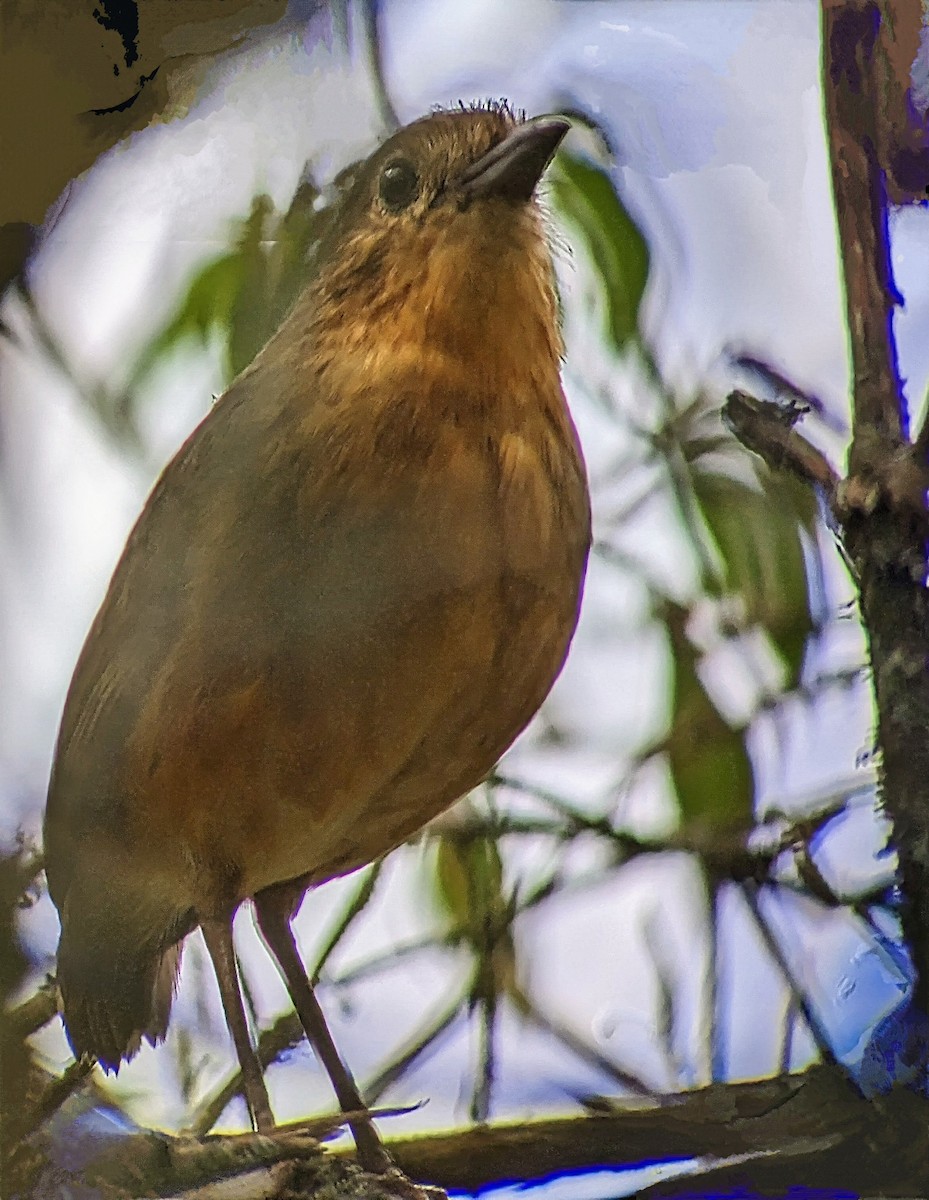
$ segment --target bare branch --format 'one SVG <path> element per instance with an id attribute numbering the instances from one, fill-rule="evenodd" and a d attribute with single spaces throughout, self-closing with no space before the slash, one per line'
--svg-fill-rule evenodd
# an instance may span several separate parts
<path id="1" fill-rule="evenodd" d="M 929 1184 L 924 1107 L 913 1094 L 897 1093 L 876 1105 L 863 1100 L 841 1074 L 820 1066 L 806 1073 L 746 1084 L 715 1085 L 681 1095 L 662 1097 L 644 1108 L 621 1102 L 607 1108 L 606 1114 L 582 1118 L 527 1121 L 389 1142 L 389 1147 L 399 1166 L 415 1179 L 425 1179 L 447 1188 L 473 1192 L 503 1179 L 529 1181 L 591 1166 L 625 1167 L 690 1158 L 764 1155 L 770 1169 L 780 1164 L 782 1188 L 804 1176 L 793 1176 L 788 1159 L 802 1139 L 807 1149 L 830 1151 L 823 1159 L 822 1179 L 857 1194 L 888 1179 L 888 1154 L 893 1153 L 899 1173 L 919 1171 Z"/>
<path id="2" fill-rule="evenodd" d="M 756 399 L 744 391 L 736 390 L 729 395 L 723 410 L 723 418 L 742 443 L 759 456 L 773 469 L 786 469 L 804 481 L 820 489 L 831 508 L 834 504 L 839 477 L 824 455 L 796 431 L 795 424 L 800 412 L 778 403 Z"/>
<path id="3" fill-rule="evenodd" d="M 824 89 L 830 157 L 840 248 L 843 260 L 853 385 L 853 441 L 850 457 L 850 471 L 856 475 L 884 450 L 901 445 L 906 418 L 891 324 L 893 309 L 899 298 L 893 283 L 889 253 L 885 178 L 878 157 L 877 113 L 882 105 L 875 78 L 875 48 L 882 15 L 875 0 L 823 0 Z"/>
<path id="4" fill-rule="evenodd" d="M 3 1147 L 4 1153 L 3 1168 L 13 1170 L 26 1146 L 26 1141 L 52 1116 L 56 1113 L 67 1100 L 83 1083 L 94 1067 L 94 1059 L 83 1058 L 71 1064 L 60 1076 L 48 1076 L 37 1097 L 30 1104 L 24 1105 L 16 1115 L 7 1118 L 9 1125 L 4 1131 Z"/>
<path id="5" fill-rule="evenodd" d="M 4 1015 L 4 1019 L 8 1035 L 23 1039 L 35 1033 L 58 1014 L 59 1008 L 58 988 L 55 979 L 50 977 L 27 999 Z"/>
<path id="6" fill-rule="evenodd" d="M 741 886 L 741 891 L 759 933 L 769 953 L 776 963 L 797 1007 L 802 1014 L 823 1061 L 838 1069 L 838 1065 L 827 1031 L 804 989 L 795 976 L 785 954 L 760 908 L 757 886 L 745 881 Z"/>
<path id="7" fill-rule="evenodd" d="M 908 72 L 901 72 L 894 56 L 909 41 L 903 25 L 894 23 L 905 8 L 889 0 L 822 0 L 825 104 L 839 237 L 844 268 L 852 363 L 854 424 L 846 498 L 852 500 L 843 519 L 843 543 L 859 585 L 861 614 L 868 634 L 878 715 L 883 801 L 892 822 L 906 903 L 901 912 L 904 934 L 912 953 L 917 979 L 913 1000 L 916 1011 L 929 1013 L 929 762 L 929 673 L 926 669 L 926 631 L 929 627 L 923 434 L 916 450 L 905 442 L 906 417 L 890 318 L 897 298 L 891 275 L 887 231 L 887 197 L 881 153 L 887 149 L 887 129 L 905 107 Z M 873 505 L 859 504 L 874 484 Z M 897 34 L 904 38 L 893 52 L 887 48 Z"/>

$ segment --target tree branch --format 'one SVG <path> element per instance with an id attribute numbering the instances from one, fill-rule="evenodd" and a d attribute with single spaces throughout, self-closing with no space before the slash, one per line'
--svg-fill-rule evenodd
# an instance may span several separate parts
<path id="1" fill-rule="evenodd" d="M 877 0 L 823 0 L 824 91 L 831 167 L 840 250 L 843 260 L 853 385 L 854 430 L 849 469 L 856 475 L 889 448 L 896 449 L 901 443 L 906 420 L 891 324 L 893 307 L 899 298 L 892 280 L 889 251 L 885 176 L 878 158 L 878 112 L 885 99 L 878 94 L 875 76 L 875 50 L 883 16 Z"/>
<path id="2" fill-rule="evenodd" d="M 879 151 L 886 151 L 886 125 L 904 108 L 906 87 L 899 71 L 882 68 L 876 48 L 888 44 L 898 6 L 888 0 L 822 0 L 825 105 L 838 229 L 844 271 L 853 381 L 853 435 L 849 458 L 850 478 L 843 485 L 847 497 L 866 494 L 873 483 L 878 488 L 869 506 L 850 505 L 843 519 L 843 542 L 856 575 L 873 670 L 881 752 L 882 798 L 892 821 L 906 903 L 902 913 L 904 935 L 912 952 L 917 978 L 913 1004 L 924 1015 L 929 1013 L 929 738 L 929 672 L 926 667 L 929 612 L 924 465 L 904 440 L 907 422 L 891 322 L 896 293 L 890 271 L 885 176 Z"/>
<path id="3" fill-rule="evenodd" d="M 724 420 L 735 435 L 746 447 L 761 457 L 773 469 L 786 469 L 804 481 L 821 490 L 830 507 L 834 506 L 839 477 L 824 455 L 797 432 L 794 426 L 799 415 L 798 410 L 770 401 L 759 400 L 739 389 L 729 395 L 723 410 Z"/>
<path id="4" fill-rule="evenodd" d="M 841 1075 L 824 1066 L 806 1073 L 746 1084 L 719 1084 L 680 1095 L 662 1097 L 656 1105 L 644 1108 L 610 1107 L 604 1115 L 544 1120 L 476 1128 L 461 1132 L 392 1141 L 389 1147 L 399 1166 L 411 1176 L 446 1188 L 473 1192 L 502 1179 L 530 1181 L 591 1166 L 635 1168 L 646 1162 L 660 1163 L 697 1157 L 721 1160 L 734 1155 L 764 1155 L 767 1168 L 779 1167 L 782 1190 L 807 1178 L 795 1172 L 789 1160 L 799 1141 L 825 1152 L 822 1176 L 857 1193 L 862 1185 L 888 1184 L 890 1176 L 920 1177 L 923 1189 L 912 1194 L 929 1194 L 929 1169 L 924 1108 L 915 1096 L 902 1092 L 873 1105 L 862 1099 Z M 892 1142 L 896 1148 L 893 1169 L 888 1168 L 887 1153 Z M 915 1141 L 908 1143 L 902 1129 L 907 1127 Z"/>
<path id="5" fill-rule="evenodd" d="M 794 407 L 780 408 L 735 391 L 724 413 L 736 435 L 773 467 L 785 467 L 825 493 L 840 528 L 842 547 L 860 593 L 860 610 L 869 645 L 877 711 L 881 794 L 892 823 L 905 901 L 900 917 L 915 969 L 914 1008 L 924 1022 L 929 1016 L 929 728 L 929 592 L 927 588 L 929 532 L 927 507 L 929 430 L 924 426 L 914 444 L 906 440 L 908 420 L 892 328 L 893 307 L 899 300 L 891 274 L 888 234 L 887 163 L 901 143 L 925 149 L 929 133 L 916 128 L 908 142 L 901 130 L 902 113 L 913 123 L 908 97 L 909 74 L 901 68 L 901 55 L 914 49 L 915 6 L 892 0 L 822 0 L 823 88 L 839 243 L 844 273 L 851 364 L 853 425 L 848 478 L 840 481 L 824 458 L 793 430 Z"/>
<path id="6" fill-rule="evenodd" d="M 644 1162 L 669 1163 L 700 1157 L 704 1173 L 726 1170 L 726 1160 L 739 1155 L 743 1179 L 776 1182 L 778 1195 L 800 1181 L 860 1193 L 864 1187 L 885 1193 L 899 1180 L 911 1190 L 892 1194 L 929 1196 L 929 1164 L 924 1105 L 912 1093 L 898 1092 L 873 1102 L 864 1100 L 840 1074 L 825 1066 L 805 1073 L 743 1084 L 717 1084 L 690 1092 L 660 1097 L 645 1105 L 599 1101 L 596 1114 L 474 1127 L 461 1131 L 389 1140 L 388 1147 L 399 1167 L 414 1181 L 472 1193 L 504 1179 L 527 1182 L 592 1168 L 636 1169 Z M 349 1152 L 322 1152 L 312 1135 L 322 1132 L 324 1121 L 282 1128 L 273 1137 L 251 1134 L 196 1139 L 143 1132 L 109 1140 L 104 1150 L 81 1167 L 80 1180 L 103 1200 L 143 1196 L 205 1197 L 225 1194 L 267 1200 L 316 1195 L 373 1200 L 415 1195 L 401 1180 L 368 1176 L 356 1167 Z M 694 1195 L 694 1175 L 679 1180 L 680 1195 Z M 235 1190 L 219 1191 L 222 1180 L 238 1180 Z"/>

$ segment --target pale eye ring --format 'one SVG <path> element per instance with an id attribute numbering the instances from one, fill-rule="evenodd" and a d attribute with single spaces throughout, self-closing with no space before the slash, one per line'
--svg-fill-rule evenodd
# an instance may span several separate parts
<path id="1" fill-rule="evenodd" d="M 379 198 L 386 209 L 391 212 L 398 212 L 409 206 L 419 193 L 420 187 L 419 177 L 413 165 L 408 160 L 400 158 L 391 161 L 384 168 L 380 176 L 378 187 Z"/>

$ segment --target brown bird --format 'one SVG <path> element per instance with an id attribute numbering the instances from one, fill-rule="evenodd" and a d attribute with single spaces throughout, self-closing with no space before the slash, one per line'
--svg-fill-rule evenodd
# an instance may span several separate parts
<path id="1" fill-rule="evenodd" d="M 57 978 L 70 1045 L 111 1069 L 166 1032 L 183 939 L 199 924 L 211 955 L 255 1127 L 273 1129 L 272 1113 L 243 1009 L 232 939 L 232 916 L 248 897 L 313 1046 L 329 1072 L 344 1111 L 365 1107 L 328 1034 L 294 941 L 289 921 L 306 889 L 365 865 L 392 849 L 483 779 L 535 713 L 561 670 L 577 620 L 590 537 L 589 503 L 582 457 L 560 383 L 561 344 L 551 258 L 534 189 L 569 125 L 560 116 L 521 122 L 501 105 L 434 113 L 398 131 L 354 171 L 322 234 L 309 281 L 284 323 L 188 439 L 159 479 L 129 539 L 80 656 L 65 706 L 48 798 L 45 841 L 49 890 L 62 919 Z M 367 1167 L 386 1170 L 389 1161 L 368 1119 L 351 1125 Z"/>

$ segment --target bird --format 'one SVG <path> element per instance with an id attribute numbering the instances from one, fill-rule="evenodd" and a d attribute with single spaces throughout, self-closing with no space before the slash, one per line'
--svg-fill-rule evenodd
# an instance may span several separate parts
<path id="1" fill-rule="evenodd" d="M 525 119 L 503 101 L 437 110 L 399 129 L 339 180 L 338 198 L 323 216 L 302 290 L 277 330 L 195 429 L 159 477 L 130 535 L 78 660 L 63 709 L 43 825 L 47 882 L 60 918 L 57 977 L 64 1026 L 72 1050 L 111 1070 L 166 1034 L 184 939 L 199 925 L 212 961 L 253 1127 L 272 1132 L 274 1117 L 245 1014 L 232 935 L 233 915 L 247 901 L 350 1124 L 362 1165 L 383 1173 L 392 1165 L 314 996 L 289 923 L 307 891 L 386 855 L 482 781 L 536 713 L 563 667 L 578 619 L 592 530 L 584 457 L 561 383 L 562 342 L 550 234 L 537 186 L 570 125 L 560 115 Z"/>

